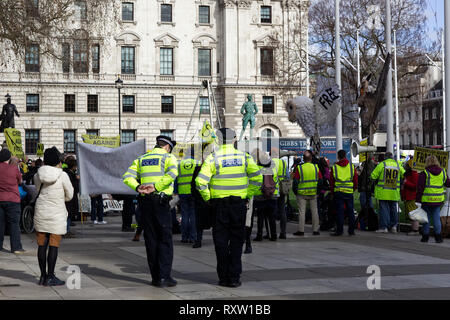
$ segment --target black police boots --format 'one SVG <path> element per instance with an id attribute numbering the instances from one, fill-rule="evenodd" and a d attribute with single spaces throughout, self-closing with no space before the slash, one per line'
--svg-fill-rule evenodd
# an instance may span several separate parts
<path id="1" fill-rule="evenodd" d="M 443 241 L 442 234 L 435 234 L 435 242 L 438 243 L 442 243 Z"/>

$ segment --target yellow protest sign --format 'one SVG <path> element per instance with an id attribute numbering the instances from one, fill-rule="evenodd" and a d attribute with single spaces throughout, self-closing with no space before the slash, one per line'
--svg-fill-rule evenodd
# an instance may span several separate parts
<path id="1" fill-rule="evenodd" d="M 21 136 L 21 132 L 19 130 L 12 128 L 6 128 L 8 129 L 4 129 L 4 132 L 8 148 L 13 156 L 24 159 L 24 154 L 22 146 Z"/>
<path id="2" fill-rule="evenodd" d="M 414 152 L 413 165 L 413 169 L 417 170 L 418 171 L 422 171 L 426 168 L 425 167 L 426 158 L 431 155 L 435 155 L 439 161 L 441 168 L 447 169 L 448 165 L 449 152 L 447 151 L 438 150 L 426 148 L 419 147 L 415 147 Z"/>
<path id="3" fill-rule="evenodd" d="M 114 148 L 118 148 L 120 145 L 120 136 L 110 137 L 105 137 L 90 135 L 84 134 L 86 135 L 82 135 L 83 142 L 89 144 L 105 147 Z"/>
<path id="4" fill-rule="evenodd" d="M 36 156 L 39 157 L 43 157 L 44 155 L 44 144 L 40 143 L 38 143 L 37 146 L 37 151 Z"/>
<path id="5" fill-rule="evenodd" d="M 211 125 L 208 121 L 205 121 L 203 127 L 200 132 L 200 135 L 202 143 L 212 143 L 214 142 L 216 137 L 213 129 Z"/>
<path id="6" fill-rule="evenodd" d="M 360 153 L 359 156 L 359 162 L 364 162 L 366 161 L 367 153 Z M 368 146 L 368 138 L 367 138 L 360 140 L 360 146 Z"/>

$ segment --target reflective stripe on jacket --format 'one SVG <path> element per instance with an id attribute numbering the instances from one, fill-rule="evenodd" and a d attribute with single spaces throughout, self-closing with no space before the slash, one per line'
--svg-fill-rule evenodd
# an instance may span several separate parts
<path id="1" fill-rule="evenodd" d="M 319 167 L 315 164 L 309 163 L 305 163 L 298 166 L 299 176 L 300 177 L 298 187 L 298 195 L 317 195 L 317 187 L 319 179 Z"/>
<path id="2" fill-rule="evenodd" d="M 177 178 L 178 190 L 178 194 L 183 195 L 187 194 L 191 194 L 191 183 L 194 171 L 197 164 L 197 161 L 193 159 L 185 159 L 180 162 L 178 166 L 178 170 L 179 174 Z"/>
<path id="3" fill-rule="evenodd" d="M 333 167 L 333 177 L 335 181 L 334 188 L 334 192 L 353 193 L 354 191 L 353 181 L 354 173 L 354 168 L 353 164 L 349 163 L 344 167 L 335 164 Z"/>
<path id="4" fill-rule="evenodd" d="M 144 155 L 135 160 L 123 176 L 124 183 L 129 187 L 134 190 L 140 185 L 154 185 L 157 193 L 163 192 L 169 196 L 173 194 L 174 186 L 174 182 L 178 175 L 178 163 L 174 155 L 170 154 L 165 150 L 161 148 L 154 148 L 151 152 Z"/>
<path id="5" fill-rule="evenodd" d="M 209 155 L 203 164 L 200 172 L 195 181 L 197 188 L 205 201 L 207 201 L 212 198 L 223 198 L 233 196 L 244 198 L 250 198 L 262 187 L 262 176 L 258 167 L 251 156 L 234 148 L 233 145 L 226 144 L 219 147 L 217 151 Z"/>
<path id="6" fill-rule="evenodd" d="M 422 197 L 422 203 L 439 203 L 444 202 L 445 198 L 445 190 L 444 186 L 447 179 L 447 174 L 444 168 L 439 175 L 434 175 L 427 170 L 423 171 L 426 175 L 426 182 L 424 191 Z"/>

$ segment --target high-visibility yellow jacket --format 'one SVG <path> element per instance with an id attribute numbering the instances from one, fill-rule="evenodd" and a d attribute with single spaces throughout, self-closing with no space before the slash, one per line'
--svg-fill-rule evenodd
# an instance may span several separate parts
<path id="1" fill-rule="evenodd" d="M 140 185 L 154 185 L 157 193 L 161 193 L 162 192 L 169 196 L 173 194 L 174 186 L 174 182 L 178 175 L 178 163 L 174 155 L 161 148 L 154 148 L 151 152 L 144 155 L 135 160 L 123 176 L 123 182 L 129 187 L 134 190 Z"/>
<path id="2" fill-rule="evenodd" d="M 434 175 L 425 169 L 424 173 L 425 173 L 426 177 L 425 188 L 421 200 L 424 203 L 441 203 L 445 201 L 445 185 L 447 178 L 447 174 L 445 169 L 442 170 L 439 175 Z"/>
<path id="3" fill-rule="evenodd" d="M 273 158 L 272 160 L 274 161 L 277 166 L 278 170 L 277 174 L 278 176 L 278 180 L 281 181 L 282 181 L 287 178 L 286 162 L 284 160 L 277 158 Z"/>
<path id="4" fill-rule="evenodd" d="M 379 164 L 374 170 L 371 175 L 372 180 L 378 181 L 376 186 L 374 195 L 376 199 L 381 200 L 396 201 L 400 201 L 400 180 L 404 177 L 405 169 L 395 160 L 391 159 L 387 159 Z"/>
<path id="5" fill-rule="evenodd" d="M 262 186 L 262 176 L 258 167 L 250 155 L 236 149 L 230 144 L 224 144 L 215 152 L 209 155 L 204 162 L 200 171 L 195 181 L 197 188 L 205 201 L 216 198 L 223 198 L 231 196 L 241 197 L 243 199 L 252 197 Z"/>
<path id="6" fill-rule="evenodd" d="M 185 159 L 181 161 L 180 161 L 178 166 L 178 170 L 179 174 L 177 178 L 178 192 L 178 194 L 183 195 L 191 194 L 191 184 L 193 176 L 193 174 L 197 165 L 197 161 L 194 159 Z"/>
<path id="7" fill-rule="evenodd" d="M 300 177 L 298 187 L 298 195 L 317 195 L 317 187 L 319 179 L 319 169 L 318 165 L 309 162 L 298 166 L 299 175 Z"/>
<path id="8" fill-rule="evenodd" d="M 334 165 L 332 170 L 333 174 L 334 182 L 334 192 L 340 192 L 344 193 L 353 194 L 354 190 L 354 186 L 353 181 L 355 169 L 352 163 L 349 163 L 344 167 L 337 164 Z"/>

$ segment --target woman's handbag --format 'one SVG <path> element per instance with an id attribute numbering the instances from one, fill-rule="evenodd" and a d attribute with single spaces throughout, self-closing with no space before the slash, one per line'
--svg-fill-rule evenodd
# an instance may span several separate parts
<path id="1" fill-rule="evenodd" d="M 420 204 L 415 204 L 418 205 L 417 209 L 414 210 L 409 212 L 409 216 L 411 220 L 417 221 L 420 223 L 424 224 L 428 223 L 428 217 L 426 212 L 422 209 Z"/>

